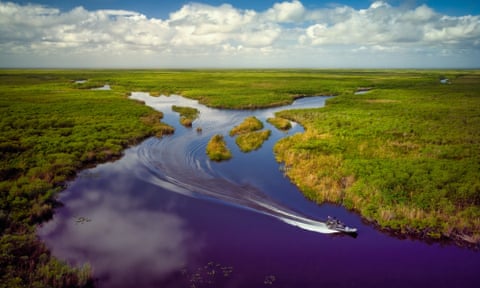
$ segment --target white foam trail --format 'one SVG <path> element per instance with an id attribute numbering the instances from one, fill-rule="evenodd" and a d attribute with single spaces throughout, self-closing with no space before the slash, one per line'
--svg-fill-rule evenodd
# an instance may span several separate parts
<path id="1" fill-rule="evenodd" d="M 264 213 L 273 216 L 282 221 L 288 224 L 310 231 L 326 234 L 338 233 L 338 231 L 336 230 L 329 229 L 327 225 L 323 222 L 315 220 L 310 219 L 300 215 L 294 214 L 293 212 L 289 212 L 285 209 L 281 210 L 273 206 L 269 206 L 265 203 L 261 203 L 262 206 L 266 207 L 267 211 L 275 212 L 275 216 L 269 213 Z"/>
<path id="2" fill-rule="evenodd" d="M 224 180 L 217 180 L 213 181 L 212 185 L 208 185 L 208 180 L 203 181 L 204 185 L 200 184 L 196 185 L 190 185 L 182 181 L 177 180 L 172 177 L 165 176 L 165 181 L 152 174 L 147 177 L 139 175 L 143 180 L 173 192 L 186 196 L 199 199 L 205 199 L 216 200 L 225 204 L 256 212 L 273 217 L 283 222 L 300 228 L 306 230 L 319 233 L 328 234 L 339 233 L 335 230 L 329 229 L 325 223 L 320 221 L 311 219 L 297 213 L 277 203 L 272 199 L 267 197 L 259 191 L 251 187 L 239 187 L 235 184 Z M 207 186 L 214 187 L 214 189 L 210 189 L 201 186 Z M 220 192 L 216 187 L 223 188 Z"/>
<path id="3" fill-rule="evenodd" d="M 198 153 L 202 153 L 210 134 L 198 135 L 194 133 L 186 133 L 180 136 L 167 137 L 160 140 L 153 139 L 145 141 L 137 150 L 138 158 L 146 170 L 134 171 L 138 178 L 165 189 L 189 197 L 218 201 L 224 204 L 233 206 L 270 216 L 290 225 L 306 230 L 326 234 L 338 233 L 338 231 L 329 229 L 324 222 L 306 217 L 280 204 L 255 187 L 244 185 L 240 185 L 222 177 L 214 176 L 215 172 L 209 161 L 203 163 L 198 158 Z M 203 123 L 209 123 L 208 130 L 216 131 L 226 129 L 236 121 L 240 121 L 239 116 L 231 113 L 227 116 L 225 111 L 210 110 L 204 106 L 184 98 L 179 100 L 177 96 L 158 98 L 149 96 L 148 93 L 132 93 L 131 98 L 144 101 L 148 105 L 165 113 L 171 110 L 171 106 L 177 101 L 200 109 Z"/>

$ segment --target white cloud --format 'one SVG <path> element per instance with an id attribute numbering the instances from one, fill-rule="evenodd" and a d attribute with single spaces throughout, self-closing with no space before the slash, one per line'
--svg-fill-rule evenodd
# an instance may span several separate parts
<path id="1" fill-rule="evenodd" d="M 275 4 L 265 11 L 244 10 L 225 4 L 219 6 L 191 3 L 174 12 L 166 19 L 150 18 L 134 11 L 116 10 L 103 10 L 89 11 L 81 7 L 65 12 L 35 4 L 21 5 L 0 1 L 0 64 L 6 66 L 40 66 L 48 64 L 58 67 L 67 62 L 69 66 L 84 66 L 93 65 L 108 66 L 112 63 L 124 66 L 174 66 L 183 62 L 185 66 L 197 55 L 202 57 L 203 64 L 195 62 L 201 66 L 210 66 L 219 54 L 223 55 L 222 65 L 228 65 L 227 55 L 238 57 L 230 62 L 253 66 L 266 63 L 287 65 L 292 54 L 301 54 L 301 61 L 290 64 L 297 67 L 299 63 L 322 66 L 323 62 L 310 55 L 328 55 L 337 57 L 339 67 L 347 65 L 337 53 L 381 53 L 386 61 L 402 51 L 410 55 L 404 59 L 420 59 L 423 52 L 445 61 L 446 50 L 450 57 L 476 58 L 480 52 L 480 15 L 455 17 L 441 14 L 424 5 L 409 9 L 390 5 L 383 1 L 376 1 L 364 9 L 341 6 L 319 9 L 307 9 L 300 1 L 294 0 Z M 480 60 L 465 62 L 480 66 Z"/>
<path id="2" fill-rule="evenodd" d="M 370 9 L 376 9 L 384 7 L 389 7 L 391 6 L 387 3 L 383 1 L 376 1 L 371 4 Z"/>
<path id="3" fill-rule="evenodd" d="M 305 9 L 302 3 L 299 1 L 293 0 L 295 1 L 289 2 L 276 3 L 272 8 L 268 10 L 265 14 L 270 20 L 278 22 L 293 22 L 302 21 L 305 13 Z"/>
<path id="4" fill-rule="evenodd" d="M 422 5 L 413 10 L 405 12 L 400 18 L 404 21 L 421 24 L 426 22 L 435 18 L 436 14 L 432 9 L 425 5 Z"/>
<path id="5" fill-rule="evenodd" d="M 423 5 L 409 11 L 393 7 L 382 1 L 372 3 L 368 9 L 357 10 L 346 8 L 337 8 L 331 11 L 335 15 L 328 17 L 322 22 L 321 13 L 316 14 L 317 23 L 313 24 L 305 29 L 305 33 L 299 38 L 303 44 L 320 45 L 342 44 L 346 45 L 371 46 L 425 46 L 432 47 L 436 45 L 443 46 L 447 44 L 454 44 L 470 46 L 474 41 L 480 37 L 480 16 L 447 17 L 437 13 L 427 6 Z"/>

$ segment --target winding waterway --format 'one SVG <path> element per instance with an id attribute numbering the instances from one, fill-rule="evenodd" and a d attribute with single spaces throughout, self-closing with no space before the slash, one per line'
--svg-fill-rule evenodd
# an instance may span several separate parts
<path id="1" fill-rule="evenodd" d="M 150 138 L 135 147 L 127 149 L 120 160 L 83 171 L 59 197 L 64 206 L 57 210 L 53 220 L 43 225 L 37 232 L 55 256 L 74 265 L 91 264 L 99 287 L 480 287 L 480 253 L 472 250 L 388 236 L 363 223 L 359 217 L 340 207 L 329 205 L 319 206 L 307 200 L 284 176 L 272 152 L 273 144 L 283 137 L 304 131 L 302 127 L 294 124 L 289 132 L 280 132 L 265 121 L 277 110 L 322 107 L 327 97 L 314 97 L 299 99 L 291 106 L 250 111 L 228 111 L 209 108 L 179 96 L 150 97 L 147 93 L 132 93 L 132 97 L 164 113 L 163 121 L 175 127 L 175 134 L 161 139 Z M 252 114 L 261 120 L 272 133 L 261 149 L 248 153 L 242 153 L 228 134 L 230 129 Z M 212 135 L 222 133 L 234 155 L 231 160 L 219 163 L 209 161 L 205 153 L 205 146 Z M 335 233 L 327 228 L 322 221 L 329 215 L 336 216 L 348 224 L 359 229 L 359 236 L 355 238 Z M 178 114 L 171 111 L 171 105 L 195 107 L 200 111 L 200 117 L 193 124 L 193 129 L 180 126 Z"/>

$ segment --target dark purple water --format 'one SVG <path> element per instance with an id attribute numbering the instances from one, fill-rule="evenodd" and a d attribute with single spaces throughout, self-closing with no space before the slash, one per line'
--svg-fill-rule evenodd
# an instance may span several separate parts
<path id="1" fill-rule="evenodd" d="M 176 127 L 175 135 L 160 139 L 152 138 L 133 148 L 126 150 L 123 159 L 81 172 L 59 199 L 66 205 L 57 211 L 55 218 L 37 231 L 55 256 L 74 265 L 91 264 L 99 287 L 480 287 L 480 253 L 453 246 L 432 245 L 419 241 L 398 239 L 384 234 L 361 222 L 360 217 L 332 204 L 319 206 L 307 200 L 283 175 L 274 158 L 271 146 L 281 138 L 303 130 L 297 125 L 287 133 L 278 131 L 263 120 L 282 109 L 324 106 L 325 97 L 302 98 L 289 107 L 252 111 L 224 111 L 207 108 L 192 101 L 177 96 L 153 98 L 139 92 L 134 97 L 165 113 L 164 121 Z M 272 130 L 272 135 L 260 150 L 245 154 L 240 151 L 227 131 L 252 114 L 264 122 L 265 128 Z M 217 133 L 223 133 L 234 156 L 231 161 L 219 163 L 210 162 L 205 155 L 205 146 L 210 137 Z M 171 112 L 171 105 L 195 106 L 201 111 L 200 118 L 194 122 L 194 128 L 184 128 L 178 124 L 178 115 Z M 357 238 L 334 234 L 320 221 L 332 214 L 360 231 Z M 196 127 L 202 127 L 202 133 L 196 133 Z"/>

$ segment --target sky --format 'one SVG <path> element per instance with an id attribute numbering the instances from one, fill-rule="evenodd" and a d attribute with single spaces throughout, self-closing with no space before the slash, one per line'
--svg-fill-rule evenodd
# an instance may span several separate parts
<path id="1" fill-rule="evenodd" d="M 294 0 L 212 0 L 182 1 L 151 0 L 124 1 L 112 0 L 56 1 L 52 0 L 8 1 L 0 0 L 0 67 L 7 68 L 232 68 L 480 68 L 480 1 L 468 0 L 445 1 L 413 0 L 334 0 L 330 1 Z"/>

